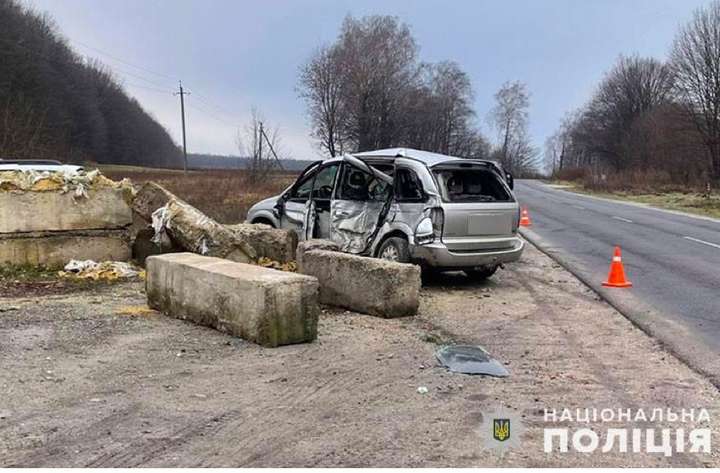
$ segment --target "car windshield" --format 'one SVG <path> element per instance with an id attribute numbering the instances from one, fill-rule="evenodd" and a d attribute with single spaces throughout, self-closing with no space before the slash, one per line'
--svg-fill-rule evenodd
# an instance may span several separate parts
<path id="1" fill-rule="evenodd" d="M 442 198 L 446 202 L 469 203 L 478 202 L 512 202 L 513 200 L 498 176 L 489 170 L 479 169 L 433 169 Z"/>

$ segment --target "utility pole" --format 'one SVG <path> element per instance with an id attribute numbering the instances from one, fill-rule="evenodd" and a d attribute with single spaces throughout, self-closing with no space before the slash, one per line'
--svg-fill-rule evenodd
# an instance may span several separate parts
<path id="1" fill-rule="evenodd" d="M 181 112 L 182 134 L 183 147 L 184 165 L 184 172 L 187 173 L 188 163 L 187 158 L 186 135 L 185 117 L 184 100 L 184 95 L 190 95 L 190 93 L 184 91 L 182 85 L 181 81 L 179 81 L 179 92 L 173 94 L 180 96 Z"/>
<path id="2" fill-rule="evenodd" d="M 258 135 L 259 140 L 258 144 L 259 146 L 258 159 L 257 168 L 258 172 L 262 172 L 261 169 L 262 165 L 263 165 L 262 161 L 263 157 L 262 155 L 263 153 L 262 148 L 263 150 L 263 135 L 264 137 L 263 124 L 261 120 L 259 123 L 259 137 Z"/>
<path id="3" fill-rule="evenodd" d="M 264 137 L 276 161 L 279 168 L 284 171 L 284 167 L 283 167 L 282 163 L 276 153 L 271 141 L 265 132 L 262 126 L 262 121 L 261 123 L 260 130 L 262 137 Z"/>

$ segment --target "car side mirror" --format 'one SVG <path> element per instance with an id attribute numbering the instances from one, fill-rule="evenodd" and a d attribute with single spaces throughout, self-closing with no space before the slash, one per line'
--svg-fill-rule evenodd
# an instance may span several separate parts
<path id="1" fill-rule="evenodd" d="M 285 205 L 285 203 L 289 196 L 289 194 L 285 194 L 280 197 L 273 208 L 277 217 L 281 216 L 283 213 Z"/>

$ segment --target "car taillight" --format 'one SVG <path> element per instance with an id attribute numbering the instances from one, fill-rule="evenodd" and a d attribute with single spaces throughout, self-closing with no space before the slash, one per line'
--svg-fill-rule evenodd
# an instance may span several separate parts
<path id="1" fill-rule="evenodd" d="M 438 207 L 431 209 L 430 217 L 432 221 L 433 228 L 433 232 L 436 240 L 440 240 L 442 235 L 444 222 L 444 213 L 442 208 Z"/>

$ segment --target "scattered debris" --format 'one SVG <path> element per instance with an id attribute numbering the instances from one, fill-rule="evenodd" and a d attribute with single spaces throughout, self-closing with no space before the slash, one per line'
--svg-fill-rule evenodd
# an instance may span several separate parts
<path id="1" fill-rule="evenodd" d="M 467 374 L 478 374 L 499 377 L 506 377 L 510 374 L 503 365 L 491 357 L 488 352 L 479 346 L 467 345 L 453 345 L 441 347 L 436 353 L 436 356 L 440 363 L 449 369 L 450 371 Z"/>
<path id="2" fill-rule="evenodd" d="M 146 272 L 127 262 L 108 261 L 99 263 L 92 260 L 87 260 L 83 261 L 77 260 L 72 260 L 64 267 L 64 271 L 57 272 L 59 276 L 80 279 L 84 279 L 112 281 L 120 279 L 131 279 L 135 278 L 144 279 Z"/>
<path id="3" fill-rule="evenodd" d="M 54 171 L 15 170 L 11 171 L 0 171 L 0 191 L 60 192 L 64 193 L 73 192 L 75 199 L 88 198 L 88 189 L 101 187 L 120 188 L 126 191 L 128 201 L 131 200 L 134 192 L 129 180 L 125 179 L 119 182 L 114 181 L 105 177 L 97 169 L 89 172 L 81 171 Z"/>
<path id="4" fill-rule="evenodd" d="M 420 394 L 426 394 L 429 392 L 428 388 L 424 386 L 421 386 L 417 388 L 417 392 Z"/>
<path id="5" fill-rule="evenodd" d="M 158 312 L 150 308 L 145 305 L 139 305 L 137 306 L 124 306 L 119 308 L 116 312 L 118 315 L 137 316 L 144 316 L 157 315 Z"/>
<path id="6" fill-rule="evenodd" d="M 284 271 L 293 272 L 297 272 L 297 266 L 296 262 L 292 261 L 286 263 L 282 263 L 271 259 L 266 257 L 260 257 L 257 262 L 258 265 L 264 267 Z"/>

